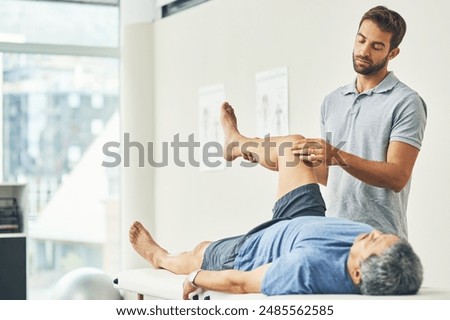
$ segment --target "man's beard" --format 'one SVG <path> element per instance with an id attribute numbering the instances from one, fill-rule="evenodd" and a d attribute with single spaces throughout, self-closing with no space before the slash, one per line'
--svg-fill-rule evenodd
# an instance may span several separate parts
<path id="1" fill-rule="evenodd" d="M 381 61 L 377 64 L 373 64 L 373 62 L 369 59 L 363 57 L 359 55 L 355 56 L 357 55 L 352 54 L 353 64 L 355 72 L 356 72 L 362 75 L 370 75 L 374 74 L 383 69 L 387 65 L 388 61 L 388 56 L 387 56 Z M 368 63 L 366 67 L 357 65 L 357 60 L 361 60 L 367 62 L 369 62 Z"/>

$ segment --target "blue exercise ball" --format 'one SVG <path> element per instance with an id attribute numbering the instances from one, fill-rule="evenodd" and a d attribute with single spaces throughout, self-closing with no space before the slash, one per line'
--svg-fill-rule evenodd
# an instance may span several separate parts
<path id="1" fill-rule="evenodd" d="M 116 290 L 113 285 L 112 279 L 101 270 L 89 267 L 85 267 L 73 270 L 64 275 L 55 285 L 53 291 L 53 299 L 60 300 L 121 300 L 122 298 L 117 288 Z"/>

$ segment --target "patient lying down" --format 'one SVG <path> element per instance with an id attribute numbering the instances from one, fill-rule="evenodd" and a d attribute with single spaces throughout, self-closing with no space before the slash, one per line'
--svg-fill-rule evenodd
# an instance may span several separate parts
<path id="1" fill-rule="evenodd" d="M 130 228 L 129 239 L 134 249 L 155 268 L 162 268 L 177 274 L 188 274 L 183 286 L 183 299 L 198 288 L 229 293 L 262 293 L 268 295 L 301 294 L 342 294 L 401 295 L 417 293 L 422 283 L 423 273 L 421 262 L 407 241 L 391 234 L 385 234 L 366 224 L 335 218 L 325 217 L 325 206 L 313 168 L 300 161 L 289 149 L 271 148 L 269 153 L 264 148 L 261 139 L 251 139 L 239 134 L 234 110 L 225 102 L 221 110 L 221 122 L 225 135 L 225 158 L 230 161 L 240 157 L 256 161 L 263 166 L 278 172 L 279 178 L 277 200 L 274 206 L 272 219 L 255 227 L 246 234 L 210 242 L 202 242 L 191 251 L 175 255 L 170 254 L 156 242 L 140 222 L 134 222 Z M 300 136 L 270 137 L 271 142 L 279 146 L 298 140 Z M 245 142 L 252 142 L 251 147 L 240 148 Z"/>

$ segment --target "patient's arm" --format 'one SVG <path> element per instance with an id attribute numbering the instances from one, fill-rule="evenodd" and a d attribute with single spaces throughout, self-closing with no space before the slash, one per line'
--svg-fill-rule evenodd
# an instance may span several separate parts
<path id="1" fill-rule="evenodd" d="M 266 264 L 251 271 L 228 270 L 216 271 L 211 271 L 201 270 L 196 277 L 194 282 L 196 286 L 204 289 L 228 293 L 260 293 L 263 278 L 270 264 Z M 185 281 L 183 288 L 183 299 L 188 299 L 188 295 L 196 290 L 196 289 L 191 286 L 188 281 Z"/>

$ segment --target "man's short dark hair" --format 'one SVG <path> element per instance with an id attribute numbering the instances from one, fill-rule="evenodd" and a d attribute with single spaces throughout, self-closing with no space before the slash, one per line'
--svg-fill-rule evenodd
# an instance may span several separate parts
<path id="1" fill-rule="evenodd" d="M 373 21 L 382 31 L 386 32 L 391 33 L 390 50 L 397 48 L 401 43 L 406 32 L 406 28 L 407 28 L 405 20 L 398 13 L 387 8 L 383 6 L 378 6 L 371 9 L 365 13 L 360 22 L 359 26 L 360 28 L 363 21 L 368 20 Z"/>
<path id="2" fill-rule="evenodd" d="M 405 240 L 401 239 L 380 255 L 373 255 L 361 263 L 361 282 L 360 289 L 362 294 L 369 295 L 408 295 L 417 293 L 423 281 L 423 268 L 420 259 L 413 250 L 410 244 Z"/>

